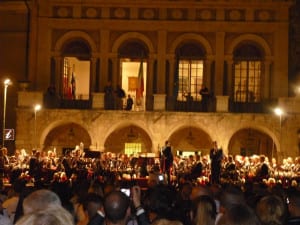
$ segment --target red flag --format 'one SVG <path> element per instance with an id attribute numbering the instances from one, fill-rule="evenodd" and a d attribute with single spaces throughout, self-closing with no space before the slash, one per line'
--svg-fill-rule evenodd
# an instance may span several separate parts
<path id="1" fill-rule="evenodd" d="M 138 77 L 137 81 L 136 98 L 137 105 L 140 105 L 142 102 L 143 94 L 144 90 L 144 86 L 143 69 L 143 61 L 141 61 L 139 69 Z"/>

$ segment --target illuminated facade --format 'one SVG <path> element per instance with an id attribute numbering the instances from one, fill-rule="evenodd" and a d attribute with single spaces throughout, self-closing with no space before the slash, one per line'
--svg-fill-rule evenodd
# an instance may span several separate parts
<path id="1" fill-rule="evenodd" d="M 41 1 L 5 1 L 0 4 L 2 16 L 9 24 L 1 26 L 1 48 L 7 53 L 0 73 L 13 74 L 14 83 L 23 86 L 11 88 L 9 97 L 18 101 L 10 106 L 10 125 L 16 129 L 16 138 L 14 143 L 17 148 L 31 149 L 37 141 L 39 148 L 47 150 L 55 147 L 61 152 L 65 148 L 73 147 L 81 142 L 94 150 L 121 152 L 157 152 L 166 139 L 170 139 L 175 151 L 200 151 L 204 154 L 208 152 L 212 141 L 216 139 L 226 153 L 239 154 L 263 154 L 280 157 L 295 156 L 299 154 L 300 101 L 291 89 L 291 77 L 297 79 L 297 59 L 288 60 L 290 43 L 297 43 L 297 33 L 290 34 L 291 26 L 290 11 L 295 1 L 277 1 L 267 0 L 263 2 L 252 0 L 246 2 L 242 0 L 218 1 L 205 0 L 199 1 L 173 1 L 161 0 L 153 1 L 87 0 L 83 1 L 71 0 L 43 0 Z M 120 110 L 120 105 L 125 104 L 125 99 L 120 103 L 115 95 L 105 94 L 109 82 L 115 91 L 118 84 L 133 97 L 134 103 L 132 111 Z M 199 92 L 202 84 L 208 88 L 210 95 L 207 107 L 203 106 Z M 33 107 L 37 103 L 43 103 L 43 109 L 37 113 L 36 120 L 32 117 Z M 287 113 L 278 118 L 272 111 L 278 105 Z M 35 121 L 37 132 L 36 137 L 32 127 Z M 295 42 L 288 42 L 291 36 Z"/>

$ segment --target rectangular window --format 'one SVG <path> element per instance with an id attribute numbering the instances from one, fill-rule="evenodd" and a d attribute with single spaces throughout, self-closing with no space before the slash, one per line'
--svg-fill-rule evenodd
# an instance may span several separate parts
<path id="1" fill-rule="evenodd" d="M 261 65 L 261 61 L 240 61 L 235 64 L 234 73 L 234 94 L 235 92 L 234 98 L 235 102 L 260 102 L 261 98 Z"/>
<path id="2" fill-rule="evenodd" d="M 90 92 L 89 87 L 90 89 L 90 61 L 88 60 L 81 60 L 75 57 L 64 57 L 63 74 L 63 95 L 64 99 L 77 100 L 88 100 L 89 98 Z"/>
<path id="3" fill-rule="evenodd" d="M 142 144 L 140 143 L 125 143 L 125 154 L 129 155 L 141 153 L 142 149 L 140 148 L 142 148 Z"/>
<path id="4" fill-rule="evenodd" d="M 177 100 L 180 101 L 186 101 L 189 94 L 191 94 L 190 95 L 194 101 L 200 101 L 201 99 L 199 92 L 202 84 L 203 82 L 203 65 L 204 65 L 202 60 L 179 60 L 178 71 L 178 91 Z"/>

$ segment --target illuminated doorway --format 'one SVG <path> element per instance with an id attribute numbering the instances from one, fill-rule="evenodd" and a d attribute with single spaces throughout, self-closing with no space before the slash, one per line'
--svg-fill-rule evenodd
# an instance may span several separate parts
<path id="1" fill-rule="evenodd" d="M 131 110 L 138 111 L 144 111 L 145 109 L 145 103 L 146 83 L 146 79 L 147 63 L 142 60 L 138 61 L 134 61 L 129 59 L 122 58 L 124 59 L 121 59 L 121 65 L 122 83 L 122 87 L 125 91 L 127 95 L 129 94 L 133 99 L 134 104 L 133 105 L 133 109 Z M 123 103 L 126 104 L 126 102 Z"/>
<path id="2" fill-rule="evenodd" d="M 65 99 L 80 100 L 88 100 L 90 91 L 89 92 L 90 82 L 90 61 L 88 60 L 79 60 L 78 58 L 74 57 L 64 57 L 64 62 L 63 85 L 63 98 Z"/>

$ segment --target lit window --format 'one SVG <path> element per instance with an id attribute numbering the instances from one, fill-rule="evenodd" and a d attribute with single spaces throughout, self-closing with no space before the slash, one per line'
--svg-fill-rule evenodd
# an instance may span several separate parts
<path id="1" fill-rule="evenodd" d="M 235 73 L 234 78 L 234 98 L 235 102 L 260 102 L 261 90 L 261 61 L 244 61 L 236 62 L 234 70 Z"/>
<path id="2" fill-rule="evenodd" d="M 177 100 L 180 101 L 186 101 L 187 97 L 191 97 L 194 101 L 200 101 L 201 99 L 199 92 L 200 89 L 203 82 L 203 60 L 179 60 L 178 71 L 178 91 Z"/>
<path id="3" fill-rule="evenodd" d="M 140 143 L 125 143 L 125 154 L 130 155 L 134 155 L 136 154 L 141 153 L 142 149 L 142 144 Z"/>

